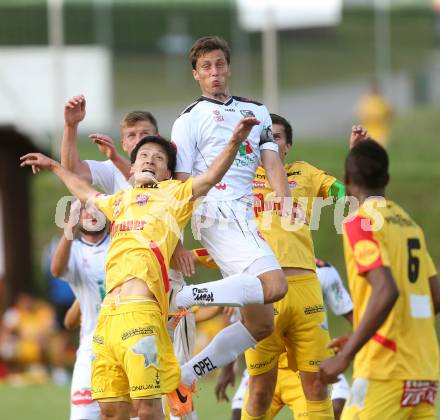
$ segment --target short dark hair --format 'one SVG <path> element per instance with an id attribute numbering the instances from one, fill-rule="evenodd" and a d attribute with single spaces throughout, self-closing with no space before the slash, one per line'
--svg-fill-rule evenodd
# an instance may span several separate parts
<path id="1" fill-rule="evenodd" d="M 158 126 L 157 121 L 153 114 L 147 111 L 142 111 L 136 110 L 132 111 L 125 116 L 121 122 L 120 126 L 121 130 L 127 127 L 131 127 L 138 122 L 147 121 L 151 123 L 155 128 L 158 133 Z"/>
<path id="2" fill-rule="evenodd" d="M 345 161 L 345 169 L 346 177 L 356 185 L 362 187 L 369 189 L 374 189 L 383 188 L 388 184 L 389 178 L 389 158 L 385 149 L 377 142 L 369 138 L 369 139 L 362 141 L 351 149 Z"/>
<path id="3" fill-rule="evenodd" d="M 285 131 L 286 139 L 287 144 L 292 145 L 293 136 L 292 127 L 290 123 L 283 117 L 273 113 L 270 114 L 270 116 L 273 124 L 283 125 Z"/>
<path id="4" fill-rule="evenodd" d="M 140 148 L 144 145 L 150 143 L 158 144 L 163 148 L 166 153 L 168 162 L 167 161 L 167 166 L 173 175 L 175 171 L 176 161 L 176 147 L 173 143 L 158 135 L 159 136 L 147 136 L 141 139 L 132 151 L 130 156 L 130 160 L 132 164 L 135 162 Z"/>
<path id="5" fill-rule="evenodd" d="M 193 69 L 196 69 L 196 65 L 198 58 L 209 52 L 217 50 L 222 50 L 229 66 L 231 53 L 230 47 L 224 39 L 217 36 L 207 36 L 199 39 L 194 43 L 190 51 L 189 56 L 191 63 Z"/>

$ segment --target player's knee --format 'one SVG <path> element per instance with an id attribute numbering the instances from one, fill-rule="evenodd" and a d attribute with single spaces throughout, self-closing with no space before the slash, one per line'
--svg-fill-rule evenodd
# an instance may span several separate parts
<path id="1" fill-rule="evenodd" d="M 100 407 L 101 415 L 102 420 L 107 420 L 116 419 L 118 415 L 118 410 L 115 404 L 103 404 L 99 403 Z"/>
<path id="2" fill-rule="evenodd" d="M 332 401 L 333 406 L 334 416 L 335 420 L 339 420 L 341 416 L 346 400 L 341 398 L 339 398 Z"/>
<path id="3" fill-rule="evenodd" d="M 252 393 L 250 394 L 248 402 L 248 406 L 251 406 L 253 412 L 257 412 L 263 415 L 269 408 L 271 403 L 272 397 L 271 393 L 267 391 L 267 388 L 263 387 L 254 388 L 256 389 L 252 389 Z"/>
<path id="4" fill-rule="evenodd" d="M 253 337 L 257 342 L 260 341 L 269 336 L 274 332 L 274 325 L 273 318 L 269 318 L 267 319 L 258 319 L 258 322 L 253 322 L 249 325 L 245 325 Z"/>
<path id="5" fill-rule="evenodd" d="M 263 286 L 265 303 L 272 303 L 281 300 L 286 294 L 288 290 L 288 286 L 287 281 L 284 274 L 281 270 L 274 270 L 269 273 L 265 273 L 259 276 L 262 282 Z"/>
<path id="6" fill-rule="evenodd" d="M 322 382 L 318 374 L 312 376 L 308 376 L 307 380 L 302 379 L 302 386 L 306 399 L 314 401 L 325 400 L 328 396 L 328 388 L 326 384 Z"/>

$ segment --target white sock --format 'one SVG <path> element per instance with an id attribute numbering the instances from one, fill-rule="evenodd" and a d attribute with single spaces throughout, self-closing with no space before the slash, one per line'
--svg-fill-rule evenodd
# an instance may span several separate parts
<path id="1" fill-rule="evenodd" d="M 256 342 L 249 332 L 242 323 L 239 321 L 221 330 L 204 349 L 181 367 L 182 383 L 189 386 L 206 374 L 214 370 L 232 362 L 242 353 L 249 348 L 255 346 Z"/>
<path id="2" fill-rule="evenodd" d="M 193 285 L 184 286 L 176 295 L 176 305 L 179 307 L 189 308 L 195 305 L 208 306 L 242 306 L 252 304 L 264 304 L 264 294 L 261 282 L 258 277 L 243 273 L 230 276 L 220 280 Z"/>
<path id="3" fill-rule="evenodd" d="M 133 417 L 135 418 L 131 417 L 130 416 L 130 420 L 140 420 L 140 418 L 138 417 Z"/>

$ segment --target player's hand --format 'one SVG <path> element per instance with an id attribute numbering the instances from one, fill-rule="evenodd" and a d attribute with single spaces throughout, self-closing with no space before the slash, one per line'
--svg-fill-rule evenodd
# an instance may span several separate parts
<path id="1" fill-rule="evenodd" d="M 239 121 L 235 128 L 233 132 L 232 138 L 231 140 L 235 143 L 241 143 L 247 139 L 253 127 L 260 124 L 260 122 L 254 117 L 246 117 Z"/>
<path id="2" fill-rule="evenodd" d="M 33 175 L 41 171 L 39 170 L 51 170 L 59 163 L 54 160 L 40 153 L 30 153 L 20 157 L 20 167 L 25 167 L 27 166 L 32 168 Z"/>
<path id="3" fill-rule="evenodd" d="M 86 101 L 83 95 L 72 96 L 65 104 L 64 109 L 64 114 L 65 124 L 69 126 L 74 126 L 78 124 L 85 118 L 86 112 Z"/>
<path id="4" fill-rule="evenodd" d="M 321 381 L 325 384 L 329 384 L 338 382 L 338 375 L 345 371 L 349 364 L 350 364 L 350 360 L 340 353 L 325 360 L 320 363 L 320 369 L 319 374 Z"/>
<path id="5" fill-rule="evenodd" d="M 219 402 L 224 401 L 230 402 L 226 392 L 228 385 L 234 386 L 235 382 L 234 363 L 232 362 L 222 368 L 218 379 L 215 388 L 215 394 Z"/>
<path id="6" fill-rule="evenodd" d="M 105 155 L 108 159 L 112 160 L 117 154 L 117 151 L 113 141 L 110 137 L 104 134 L 97 133 L 89 134 L 89 137 L 96 145 L 101 154 Z"/>
<path id="7" fill-rule="evenodd" d="M 228 317 L 228 319 L 235 315 L 237 308 L 235 307 L 225 307 L 227 306 L 223 307 L 223 314 Z"/>
<path id="8" fill-rule="evenodd" d="M 339 353 L 343 348 L 345 344 L 346 344 L 350 337 L 350 335 L 345 335 L 347 336 L 344 336 L 334 339 L 329 343 L 328 348 L 333 349 L 335 353 Z"/>
<path id="9" fill-rule="evenodd" d="M 358 144 L 363 141 L 369 138 L 369 136 L 368 131 L 361 126 L 359 125 L 354 125 L 352 127 L 350 139 L 350 149 L 351 149 Z"/>
<path id="10" fill-rule="evenodd" d="M 72 202 L 70 206 L 70 210 L 64 227 L 64 235 L 68 240 L 72 240 L 76 238 L 79 232 L 80 223 L 79 225 L 81 206 L 81 202 L 75 198 Z"/>
<path id="11" fill-rule="evenodd" d="M 176 247 L 171 260 L 171 266 L 177 270 L 182 272 L 184 276 L 189 277 L 195 274 L 195 257 L 192 251 L 186 250 L 180 241 Z"/>

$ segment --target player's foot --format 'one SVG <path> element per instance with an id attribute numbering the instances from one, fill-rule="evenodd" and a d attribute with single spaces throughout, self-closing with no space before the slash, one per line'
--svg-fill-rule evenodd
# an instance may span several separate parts
<path id="1" fill-rule="evenodd" d="M 172 415 L 176 417 L 181 417 L 192 412 L 193 410 L 192 395 L 195 391 L 195 383 L 190 387 L 182 383 L 178 388 L 167 395 L 167 399 L 170 410 Z"/>

